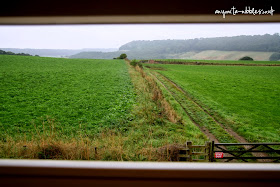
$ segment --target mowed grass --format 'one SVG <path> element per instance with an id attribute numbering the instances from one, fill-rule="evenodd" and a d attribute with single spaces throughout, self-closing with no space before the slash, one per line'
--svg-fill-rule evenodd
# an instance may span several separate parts
<path id="1" fill-rule="evenodd" d="M 190 94 L 194 99 L 198 101 L 212 112 L 216 112 L 217 113 L 229 122 L 234 130 L 251 142 L 280 142 L 280 67 L 241 66 L 214 66 L 170 65 L 149 64 L 149 66 L 162 68 L 164 69 L 157 68 L 157 71 L 169 78 Z"/>
<path id="2" fill-rule="evenodd" d="M 56 124 L 57 131 L 63 136 L 72 137 L 82 130 L 85 135 L 90 137 L 104 127 L 113 127 L 118 126 L 125 122 L 129 116 L 129 112 L 134 102 L 135 95 L 133 91 L 133 86 L 130 79 L 127 66 L 123 60 L 106 60 L 66 59 L 14 56 L 8 56 L 0 55 L 0 137 L 3 141 L 7 135 L 14 137 L 30 137 L 32 133 L 45 130 L 44 124 L 51 120 Z"/>

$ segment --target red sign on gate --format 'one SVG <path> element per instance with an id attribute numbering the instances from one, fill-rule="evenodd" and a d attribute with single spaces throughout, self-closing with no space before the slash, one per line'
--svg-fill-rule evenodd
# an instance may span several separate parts
<path id="1" fill-rule="evenodd" d="M 215 153 L 214 157 L 217 158 L 223 158 L 223 152 L 215 152 Z"/>

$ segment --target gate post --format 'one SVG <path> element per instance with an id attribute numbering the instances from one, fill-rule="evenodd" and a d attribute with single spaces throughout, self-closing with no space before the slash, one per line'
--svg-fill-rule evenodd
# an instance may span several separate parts
<path id="1" fill-rule="evenodd" d="M 211 151 L 212 145 L 211 147 L 211 142 L 206 142 L 205 145 L 205 150 L 206 156 L 205 157 L 205 161 L 209 161 L 207 162 L 211 161 L 211 155 L 212 155 Z"/>
<path id="2" fill-rule="evenodd" d="M 215 154 L 214 150 L 215 146 L 215 142 L 213 141 L 211 142 L 210 155 L 210 162 L 214 162 L 214 154 Z"/>
<path id="3" fill-rule="evenodd" d="M 192 162 L 192 142 L 186 142 L 186 146 L 187 150 L 186 152 L 188 156 L 187 159 L 187 161 Z"/>

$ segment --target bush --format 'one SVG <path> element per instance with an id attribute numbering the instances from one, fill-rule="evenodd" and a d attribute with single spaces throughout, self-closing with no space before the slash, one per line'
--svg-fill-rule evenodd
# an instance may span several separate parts
<path id="1" fill-rule="evenodd" d="M 240 60 L 248 60 L 253 61 L 253 58 L 249 57 L 250 56 L 246 56 L 239 59 Z"/>
<path id="2" fill-rule="evenodd" d="M 119 57 L 119 59 L 123 59 L 127 58 L 127 55 L 125 54 L 121 54 Z"/>
<path id="3" fill-rule="evenodd" d="M 134 67 L 136 67 L 137 64 L 141 69 L 143 66 L 141 62 L 136 62 L 138 61 L 134 59 L 134 60 L 131 61 L 130 64 L 131 65 Z"/>
<path id="4" fill-rule="evenodd" d="M 137 65 L 141 68 L 143 68 L 143 66 L 141 62 L 137 62 Z"/>
<path id="5" fill-rule="evenodd" d="M 135 67 L 137 65 L 137 61 L 135 59 L 131 61 L 130 64 L 131 65 Z"/>
<path id="6" fill-rule="evenodd" d="M 127 55 L 123 53 L 124 54 L 122 54 L 118 57 L 116 58 L 112 58 L 115 59 L 123 59 L 127 58 Z"/>

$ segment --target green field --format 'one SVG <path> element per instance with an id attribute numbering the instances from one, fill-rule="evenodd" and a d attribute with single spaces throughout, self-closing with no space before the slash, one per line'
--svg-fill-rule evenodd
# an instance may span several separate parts
<path id="1" fill-rule="evenodd" d="M 225 124 L 231 126 L 233 130 L 250 142 L 280 142 L 280 71 L 280 67 L 245 66 L 204 66 L 161 64 L 147 64 L 145 65 L 165 76 L 186 91 L 189 96 L 198 103 L 211 114 L 219 116 Z M 232 63 L 227 61 L 227 63 Z"/>
<path id="2" fill-rule="evenodd" d="M 125 121 L 134 102 L 135 95 L 133 91 L 133 86 L 130 79 L 126 63 L 122 60 L 91 60 L 43 58 L 36 57 L 8 56 L 0 55 L 0 130 L 1 128 L 0 138 L 3 139 L 6 135 L 17 136 L 29 135 L 37 129 L 43 130 L 42 124 L 48 120 L 54 120 L 57 125 L 58 131 L 70 137 L 76 134 L 80 129 L 84 129 L 89 137 L 101 128 L 106 127 L 119 126 Z"/>

